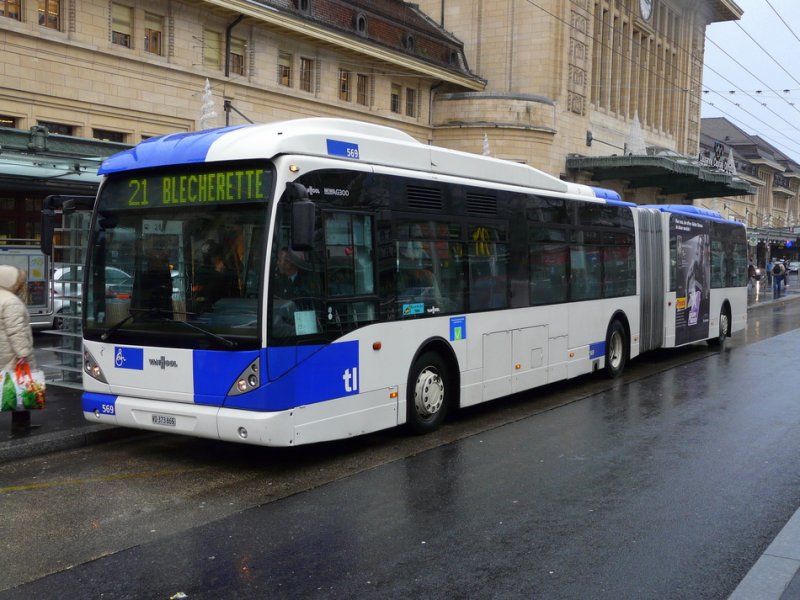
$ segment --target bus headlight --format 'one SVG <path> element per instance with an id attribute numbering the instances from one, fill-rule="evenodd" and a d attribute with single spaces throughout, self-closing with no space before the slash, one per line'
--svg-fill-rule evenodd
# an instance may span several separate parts
<path id="1" fill-rule="evenodd" d="M 252 391 L 259 387 L 260 383 L 260 359 L 256 358 L 236 379 L 233 385 L 227 395 L 238 395 Z"/>
<path id="2" fill-rule="evenodd" d="M 83 364 L 84 372 L 93 378 L 104 383 L 108 383 L 99 365 L 92 355 L 88 350 L 84 349 L 83 358 Z"/>

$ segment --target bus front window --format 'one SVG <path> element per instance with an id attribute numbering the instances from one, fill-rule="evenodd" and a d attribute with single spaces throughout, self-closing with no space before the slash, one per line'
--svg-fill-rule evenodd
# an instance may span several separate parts
<path id="1" fill-rule="evenodd" d="M 100 194 L 90 249 L 90 266 L 84 314 L 84 333 L 87 338 L 134 344 L 197 348 L 257 348 L 260 344 L 260 294 L 264 265 L 264 238 L 267 202 L 264 198 L 249 198 L 243 183 L 243 197 L 237 199 L 229 178 L 225 189 L 203 203 L 185 204 L 158 201 L 164 198 L 170 201 L 167 190 L 130 206 L 130 179 L 110 179 Z M 137 185 L 168 181 L 177 178 L 161 174 L 137 180 Z M 193 188 L 187 183 L 187 198 L 213 193 L 207 189 Z M 127 275 L 119 281 L 111 282 L 107 275 L 110 267 Z M 270 191 L 270 171 L 262 170 L 261 188 Z M 207 177 L 216 184 L 216 172 Z"/>

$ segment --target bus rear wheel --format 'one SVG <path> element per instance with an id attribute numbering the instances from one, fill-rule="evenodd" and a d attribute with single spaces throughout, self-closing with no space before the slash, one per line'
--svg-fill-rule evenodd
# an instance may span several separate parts
<path id="1" fill-rule="evenodd" d="M 609 326 L 607 332 L 605 348 L 605 369 L 606 376 L 613 379 L 621 375 L 626 365 L 628 356 L 628 345 L 626 341 L 625 328 L 618 320 L 613 320 Z"/>
<path id="2" fill-rule="evenodd" d="M 710 347 L 719 347 L 723 346 L 730 330 L 730 318 L 727 311 L 723 308 L 719 317 L 719 327 L 718 336 L 714 338 L 710 338 L 707 342 Z"/>
<path id="3" fill-rule="evenodd" d="M 446 416 L 448 405 L 448 393 L 449 380 L 447 366 L 438 354 L 433 352 L 424 352 L 415 362 L 410 372 L 407 397 L 407 426 L 413 433 L 422 434 L 434 431 L 441 426 Z"/>

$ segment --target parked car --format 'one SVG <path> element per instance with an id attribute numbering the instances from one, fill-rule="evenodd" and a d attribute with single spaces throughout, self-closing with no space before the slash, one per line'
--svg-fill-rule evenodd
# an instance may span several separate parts
<path id="1" fill-rule="evenodd" d="M 53 314 L 53 328 L 62 329 L 64 325 L 63 313 L 72 299 L 80 298 L 82 292 L 83 272 L 83 266 L 61 267 L 54 270 L 53 283 Z M 123 270 L 113 267 L 106 267 L 106 282 L 108 295 L 115 296 L 121 290 L 128 290 L 132 289 L 133 278 Z"/>
<path id="2" fill-rule="evenodd" d="M 789 261 L 788 264 L 788 269 L 789 273 L 798 273 L 799 270 L 800 272 L 800 261 Z"/>

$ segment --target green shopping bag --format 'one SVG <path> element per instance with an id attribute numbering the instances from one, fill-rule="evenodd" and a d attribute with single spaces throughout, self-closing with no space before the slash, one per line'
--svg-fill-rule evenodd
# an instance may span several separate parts
<path id="1" fill-rule="evenodd" d="M 22 405 L 26 409 L 43 409 L 45 402 L 45 384 L 44 373 L 40 370 L 32 370 L 28 362 L 24 360 L 17 362 L 15 371 L 16 377 L 16 387 L 17 395 L 21 400 Z"/>
<path id="2" fill-rule="evenodd" d="M 18 406 L 16 385 L 15 384 L 12 374 L 6 371 L 2 371 L 3 382 L 2 383 L 2 398 L 0 402 L 0 411 L 12 411 L 17 410 Z"/>

